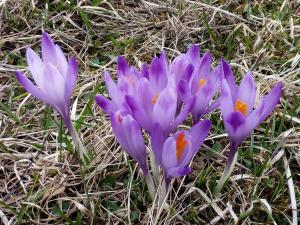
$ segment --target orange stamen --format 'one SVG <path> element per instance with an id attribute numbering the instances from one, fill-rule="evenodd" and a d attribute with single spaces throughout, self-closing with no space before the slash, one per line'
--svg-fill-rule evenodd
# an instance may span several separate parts
<path id="1" fill-rule="evenodd" d="M 181 158 L 184 151 L 188 143 L 183 132 L 179 134 L 176 139 L 176 159 L 179 160 Z"/>
<path id="2" fill-rule="evenodd" d="M 200 89 L 206 82 L 206 80 L 204 79 L 200 79 L 198 85 Z"/>
<path id="3" fill-rule="evenodd" d="M 151 100 L 151 103 L 154 105 L 157 101 L 159 97 L 159 93 L 155 95 L 154 95 Z"/>
<path id="4" fill-rule="evenodd" d="M 237 100 L 235 104 L 234 110 L 237 111 L 241 112 L 245 117 L 247 115 L 247 111 L 248 107 L 246 103 L 242 101 L 238 100 Z"/>

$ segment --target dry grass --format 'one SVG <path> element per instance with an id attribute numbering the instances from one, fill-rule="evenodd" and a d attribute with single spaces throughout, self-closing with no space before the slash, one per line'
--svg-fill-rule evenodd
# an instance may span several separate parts
<path id="1" fill-rule="evenodd" d="M 300 38 L 300 4 L 295 1 L 280 0 L 250 1 L 225 0 L 221 1 L 146 1 L 142 0 L 102 1 L 49 1 L 49 5 L 41 1 L 27 0 L 21 1 L 13 0 L 0 2 L 0 206 L 0 224 L 203 224 L 293 224 L 291 201 L 299 207 L 300 163 L 300 77 L 299 56 Z M 194 172 L 183 179 L 175 179 L 168 199 L 169 209 L 160 208 L 156 201 L 152 204 L 139 169 L 128 156 L 123 153 L 113 137 L 107 117 L 93 103 L 94 93 L 104 93 L 102 73 L 104 68 L 115 72 L 114 57 L 123 54 L 133 65 L 148 61 L 163 48 L 171 59 L 193 43 L 201 43 L 202 51 L 210 49 L 217 60 L 222 56 L 229 60 L 233 66 L 237 77 L 241 77 L 249 69 L 253 70 L 260 92 L 265 93 L 279 80 L 284 81 L 284 92 L 280 105 L 275 112 L 240 148 L 240 156 L 233 175 L 220 196 L 214 196 L 211 192 L 224 167 L 226 160 L 227 141 L 218 111 L 211 116 L 214 128 L 203 149 L 194 159 Z M 69 55 L 75 55 L 79 61 L 80 71 L 77 88 L 73 95 L 73 118 L 87 147 L 95 156 L 92 163 L 93 168 L 87 172 L 70 153 L 70 142 L 59 117 L 54 111 L 24 92 L 13 76 L 15 70 L 27 70 L 24 58 L 26 46 L 38 50 L 42 30 L 49 32 L 56 42 L 60 44 Z"/>

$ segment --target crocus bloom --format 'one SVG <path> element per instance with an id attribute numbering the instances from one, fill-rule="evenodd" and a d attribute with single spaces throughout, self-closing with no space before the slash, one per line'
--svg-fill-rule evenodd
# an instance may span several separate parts
<path id="1" fill-rule="evenodd" d="M 84 149 L 75 131 L 70 118 L 70 99 L 76 83 L 77 77 L 77 63 L 75 58 L 73 57 L 67 60 L 63 52 L 59 46 L 55 45 L 47 33 L 42 33 L 42 60 L 32 49 L 28 48 L 26 53 L 29 69 L 35 82 L 35 85 L 21 72 L 16 72 L 16 78 L 25 89 L 35 97 L 54 107 L 61 116 L 73 138 L 73 140 L 77 146 L 81 150 L 81 154 L 83 153 Z"/>
<path id="2" fill-rule="evenodd" d="M 215 109 L 219 105 L 219 101 L 212 102 L 212 100 L 220 86 L 220 68 L 219 66 L 213 69 L 211 68 L 212 59 L 211 54 L 207 51 L 200 59 L 200 51 L 198 45 L 193 45 L 187 52 L 186 54 L 182 54 L 177 57 L 174 61 L 172 66 L 173 72 L 177 80 L 178 92 L 182 101 L 186 103 L 195 97 L 195 103 L 191 111 L 193 116 L 194 122 L 196 122 L 205 114 Z"/>
<path id="3" fill-rule="evenodd" d="M 125 109 L 119 109 L 118 111 L 110 113 L 111 126 L 118 142 L 120 143 L 123 148 L 134 160 L 138 162 L 145 176 L 148 174 L 148 168 L 146 158 L 146 148 L 142 134 L 141 129 L 138 124 L 131 115 L 127 113 Z"/>
<path id="4" fill-rule="evenodd" d="M 187 104 L 181 105 L 178 104 L 178 96 L 175 84 L 175 79 L 170 75 L 168 62 L 163 52 L 159 57 L 154 58 L 150 66 L 149 71 L 144 67 L 142 71 L 142 77 L 138 82 L 136 95 L 129 95 L 125 96 L 126 102 L 132 112 L 134 117 L 145 130 L 151 132 L 155 124 L 159 124 L 164 133 L 167 135 L 175 129 L 188 115 L 194 103 L 194 99 L 191 99 Z"/>
<path id="5" fill-rule="evenodd" d="M 256 95 L 256 89 L 255 82 L 250 71 L 247 73 L 242 80 L 239 87 L 234 83 L 233 74 L 228 63 L 223 60 L 221 61 L 223 74 L 221 97 L 221 109 L 225 127 L 229 137 L 231 146 L 228 161 L 224 172 L 220 182 L 225 182 L 230 174 L 237 156 L 237 150 L 242 141 L 246 139 L 254 129 L 256 127 L 269 116 L 278 103 L 282 92 L 282 82 L 278 83 L 270 92 L 268 95 L 262 97 L 260 102 L 254 110 L 254 106 Z M 223 184 L 219 184 L 217 188 L 219 192 L 223 185 Z M 226 179 L 224 180 L 226 174 Z"/>
<path id="6" fill-rule="evenodd" d="M 166 174 L 166 179 L 173 177 L 183 176 L 191 172 L 191 168 L 188 165 L 195 154 L 197 152 L 207 136 L 211 126 L 211 122 L 208 120 L 203 120 L 194 125 L 189 131 L 183 130 L 178 131 L 173 135 L 164 140 L 162 133 L 159 126 L 154 129 L 151 136 L 152 146 L 156 159 L 161 166 L 164 170 Z"/>
<path id="7" fill-rule="evenodd" d="M 117 59 L 117 68 L 118 68 L 117 72 L 118 78 L 117 83 L 115 83 L 108 72 L 104 70 L 104 77 L 106 88 L 111 99 L 109 99 L 101 95 L 96 95 L 95 100 L 100 107 L 107 113 L 109 114 L 121 108 L 122 107 L 126 107 L 125 96 L 128 95 L 132 96 L 136 96 L 138 83 L 141 78 L 141 74 L 136 67 L 129 67 L 124 57 L 120 56 Z M 126 109 L 129 110 L 129 108 Z"/>

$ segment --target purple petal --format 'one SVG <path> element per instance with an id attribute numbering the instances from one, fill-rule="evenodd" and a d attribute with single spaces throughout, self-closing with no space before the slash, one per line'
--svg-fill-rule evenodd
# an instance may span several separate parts
<path id="1" fill-rule="evenodd" d="M 203 75 L 205 77 L 207 77 L 209 74 L 211 70 L 212 57 L 211 56 L 210 52 L 206 52 L 201 59 L 199 72 L 200 76 Z"/>
<path id="2" fill-rule="evenodd" d="M 111 124 L 113 131 L 114 135 L 115 133 L 116 138 L 119 143 L 124 149 L 124 150 L 128 151 L 128 148 L 130 151 L 130 147 L 127 140 L 124 132 L 123 129 L 120 119 L 120 116 L 118 119 L 117 115 L 122 116 L 118 114 L 116 114 L 120 112 L 115 113 L 111 112 L 110 115 Z M 122 120 L 122 117 L 121 118 Z"/>
<path id="3" fill-rule="evenodd" d="M 67 70 L 69 65 L 67 60 L 62 50 L 59 45 L 55 45 L 56 53 L 56 65 L 59 71 L 64 77 L 68 76 L 67 74 Z"/>
<path id="4" fill-rule="evenodd" d="M 42 37 L 42 56 L 44 63 L 50 63 L 54 65 L 56 65 L 57 61 L 56 48 L 52 40 L 49 35 L 45 32 L 43 32 Z"/>
<path id="5" fill-rule="evenodd" d="M 175 167 L 177 166 L 176 149 L 176 141 L 174 136 L 167 138 L 163 146 L 162 155 L 162 164 L 165 169 L 172 168 L 170 167 Z"/>
<path id="6" fill-rule="evenodd" d="M 180 80 L 178 84 L 178 93 L 180 100 L 186 103 L 188 101 L 192 98 L 192 95 L 191 95 L 188 82 L 185 80 Z"/>
<path id="7" fill-rule="evenodd" d="M 154 105 L 153 110 L 153 117 L 154 123 L 158 123 L 164 131 L 167 131 L 174 120 L 176 111 L 177 103 L 177 98 L 175 94 L 171 89 L 167 88 L 160 93 L 160 94 L 157 101 Z"/>
<path id="8" fill-rule="evenodd" d="M 160 93 L 155 93 L 150 83 L 146 78 L 142 77 L 139 81 L 138 85 L 137 86 L 137 95 L 138 101 L 147 114 L 151 116 L 152 112 L 154 104 L 153 100 Z"/>
<path id="9" fill-rule="evenodd" d="M 99 95 L 97 95 L 94 97 L 95 101 L 101 109 L 105 112 L 109 114 L 116 111 L 116 108 L 111 101 L 104 97 L 105 96 Z"/>
<path id="10" fill-rule="evenodd" d="M 76 84 L 77 78 L 78 66 L 75 57 L 71 57 L 69 61 L 69 64 L 67 69 L 65 85 L 65 95 L 67 99 L 66 100 L 70 99 L 71 96 Z"/>
<path id="11" fill-rule="evenodd" d="M 188 102 L 186 102 L 183 106 L 182 110 L 180 112 L 176 117 L 173 124 L 172 129 L 176 129 L 176 127 L 180 125 L 187 117 L 191 111 L 191 110 L 193 107 L 195 103 L 195 97 L 193 97 L 189 99 Z"/>
<path id="12" fill-rule="evenodd" d="M 151 137 L 151 146 L 155 156 L 155 158 L 158 163 L 158 164 L 162 166 L 162 157 L 163 145 L 166 140 L 166 138 L 162 130 L 159 125 L 160 124 L 155 124 L 155 125 L 150 133 Z"/>
<path id="13" fill-rule="evenodd" d="M 149 79 L 152 85 L 159 91 L 166 87 L 167 83 L 167 76 L 165 68 L 165 66 L 161 61 L 159 58 L 154 58 L 150 66 L 149 73 Z"/>
<path id="14" fill-rule="evenodd" d="M 197 65 L 200 61 L 200 47 L 197 45 L 192 45 L 188 50 L 186 54 L 191 62 L 195 65 Z"/>
<path id="15" fill-rule="evenodd" d="M 26 56 L 28 65 L 31 73 L 37 86 L 42 87 L 43 85 L 43 68 L 44 66 L 42 61 L 40 58 L 32 49 L 28 48 L 27 47 Z"/>
<path id="16" fill-rule="evenodd" d="M 44 84 L 43 88 L 41 88 L 45 95 L 47 95 L 48 103 L 54 106 L 58 111 L 62 113 L 66 111 L 69 106 L 67 100 L 66 102 L 65 89 L 65 82 L 63 78 L 57 69 L 51 64 L 45 64 L 43 76 L 44 74 Z"/>
<path id="17" fill-rule="evenodd" d="M 190 137 L 191 135 L 193 153 L 196 153 L 208 135 L 208 133 L 211 127 L 211 122 L 208 120 L 204 120 L 199 122 L 192 127 L 190 131 Z"/>
<path id="18" fill-rule="evenodd" d="M 42 91 L 35 86 L 24 74 L 18 71 L 16 73 L 16 78 L 19 82 L 24 88 L 24 89 L 35 97 L 47 103 L 48 103 L 48 99 L 47 98 Z"/>
<path id="19" fill-rule="evenodd" d="M 234 110 L 234 106 L 233 105 L 231 91 L 230 87 L 227 82 L 227 81 L 223 79 L 222 82 L 222 87 L 220 99 L 221 104 L 221 108 L 222 114 L 225 120 Z"/>
<path id="20" fill-rule="evenodd" d="M 139 163 L 144 173 L 145 174 L 149 173 L 148 172 L 146 160 L 146 147 L 144 141 L 144 139 L 142 135 L 141 130 L 138 125 L 136 121 L 129 115 L 128 115 L 124 117 L 122 122 L 125 135 L 126 139 L 128 140 L 129 148 L 131 149 L 127 149 L 128 153 Z"/>
<path id="21" fill-rule="evenodd" d="M 221 79 L 225 79 L 227 82 L 230 88 L 232 93 L 232 97 L 235 99 L 238 89 L 236 84 L 234 80 L 233 71 L 232 73 L 231 67 L 228 62 L 227 62 L 223 59 L 222 58 L 220 63 L 221 71 Z"/>
<path id="22" fill-rule="evenodd" d="M 120 91 L 118 89 L 115 83 L 112 79 L 110 75 L 107 71 L 104 71 L 104 76 L 106 87 L 110 97 L 111 97 L 112 101 L 115 102 L 116 105 L 122 105 L 124 97 Z"/>
<path id="23" fill-rule="evenodd" d="M 251 72 L 248 72 L 242 80 L 238 90 L 237 99 L 247 104 L 247 114 L 249 114 L 252 112 L 254 105 L 256 93 L 256 89 L 255 82 L 251 74 Z"/>
<path id="24" fill-rule="evenodd" d="M 126 76 L 128 74 L 129 68 L 128 64 L 124 57 L 123 56 L 119 56 L 118 58 L 117 56 L 117 66 L 118 76 Z"/>
<path id="25" fill-rule="evenodd" d="M 189 167 L 172 167 L 174 168 L 169 168 L 167 169 L 167 173 L 168 177 L 179 177 L 184 176 L 190 173 L 193 170 Z"/>
<path id="26" fill-rule="evenodd" d="M 269 94 L 263 97 L 262 98 L 259 105 L 248 117 L 246 122 L 247 124 L 247 128 L 248 130 L 252 130 L 257 126 L 270 115 L 278 103 L 282 92 L 282 88 L 283 86 L 282 82 L 279 82 L 270 92 Z"/>
<path id="27" fill-rule="evenodd" d="M 132 112 L 134 119 L 144 128 L 148 131 L 151 131 L 153 124 L 151 118 L 151 116 L 146 114 L 144 110 L 143 110 L 135 99 L 131 96 L 128 95 L 124 97 L 127 104 Z"/>
<path id="28" fill-rule="evenodd" d="M 143 63 L 141 67 L 141 76 L 147 78 L 145 79 L 149 79 L 149 73 L 148 68 L 146 63 Z"/>

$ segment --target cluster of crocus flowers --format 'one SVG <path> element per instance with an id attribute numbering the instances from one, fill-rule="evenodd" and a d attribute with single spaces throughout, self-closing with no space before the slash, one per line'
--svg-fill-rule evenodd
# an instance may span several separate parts
<path id="1" fill-rule="evenodd" d="M 57 45 L 55 45 L 47 33 L 43 33 L 42 36 L 41 46 L 42 50 L 42 59 L 30 48 L 27 49 L 26 54 L 28 66 L 35 83 L 34 85 L 22 72 L 16 72 L 16 77 L 19 82 L 30 94 L 51 106 L 60 114 L 74 142 L 75 147 L 79 152 L 81 159 L 86 163 L 87 157 L 85 149 L 81 142 L 79 137 L 72 123 L 70 115 L 70 102 L 71 96 L 76 84 L 78 66 L 75 58 L 73 57 L 67 60 L 61 48 Z"/>
<path id="2" fill-rule="evenodd" d="M 254 128 L 260 124 L 272 111 L 276 106 L 280 98 L 282 87 L 281 82 L 266 96 L 262 98 L 261 102 L 254 111 L 254 104 L 256 93 L 255 83 L 250 71 L 245 75 L 241 82 L 239 88 L 236 84 L 230 66 L 223 58 L 216 68 L 212 68 L 212 57 L 208 51 L 201 58 L 198 45 L 193 45 L 185 54 L 181 54 L 169 63 L 164 52 L 154 58 L 149 66 L 143 64 L 140 70 L 135 67 L 130 67 L 123 57 L 118 58 L 117 82 L 115 83 L 107 72 L 105 72 L 105 80 L 110 99 L 100 95 L 94 97 L 97 103 L 110 117 L 113 129 L 117 139 L 127 153 L 138 162 L 146 177 L 150 180 L 146 148 L 141 134 L 143 130 L 149 134 L 151 141 L 151 151 L 156 161 L 151 163 L 153 176 L 159 181 L 159 172 L 158 167 L 162 169 L 167 186 L 172 177 L 184 176 L 191 172 L 190 162 L 199 149 L 209 132 L 211 125 L 210 121 L 203 119 L 204 115 L 221 106 L 224 124 L 230 140 L 230 152 L 224 172 L 215 190 L 220 191 L 231 173 L 237 157 L 237 150 L 242 141 L 246 139 Z M 178 128 L 187 119 L 191 114 L 193 121 L 193 126 L 188 130 Z M 220 91 L 220 97 L 216 97 Z M 125 123 L 124 117 L 128 118 Z"/>
<path id="3" fill-rule="evenodd" d="M 189 48 L 187 52 L 178 56 L 170 63 L 164 52 L 153 59 L 150 65 L 143 64 L 140 69 L 134 66 L 129 66 L 124 57 L 117 57 L 117 81 L 113 80 L 108 72 L 104 70 L 104 78 L 109 97 L 101 95 L 95 96 L 95 100 L 102 110 L 108 114 L 111 122 L 112 130 L 117 140 L 122 147 L 139 165 L 145 177 L 152 198 L 156 197 L 154 177 L 157 186 L 162 174 L 165 182 L 164 188 L 168 188 L 171 178 L 186 175 L 191 172 L 190 162 L 201 146 L 208 135 L 211 127 L 211 122 L 203 117 L 220 106 L 226 131 L 230 140 L 230 150 L 228 160 L 223 174 L 216 187 L 216 191 L 219 192 L 230 175 L 237 159 L 237 151 L 239 146 L 262 121 L 271 113 L 278 103 L 282 90 L 282 83 L 277 84 L 268 95 L 264 96 L 255 109 L 256 89 L 255 82 L 250 71 L 245 75 L 238 87 L 235 83 L 233 73 L 228 63 L 222 59 L 216 67 L 212 67 L 212 55 L 207 51 L 201 58 L 199 46 L 194 45 Z M 27 62 L 35 84 L 31 81 L 21 72 L 16 73 L 17 80 L 31 94 L 54 108 L 61 116 L 72 138 L 82 160 L 88 162 L 87 154 L 73 126 L 70 115 L 70 99 L 77 80 L 77 63 L 74 57 L 67 60 L 59 45 L 54 44 L 48 34 L 42 33 L 42 59 L 31 49 L 27 49 Z M 149 149 L 151 168 L 148 163 L 148 155 L 146 143 L 144 137 L 145 132 L 150 138 Z M 192 126 L 188 129 L 183 129 L 182 126 L 189 118 L 191 114 Z"/>
<path id="4" fill-rule="evenodd" d="M 167 187 L 171 178 L 185 175 L 191 172 L 189 165 L 193 157 L 200 148 L 208 134 L 211 124 L 209 120 L 201 119 L 203 115 L 214 109 L 213 98 L 220 85 L 220 66 L 213 69 L 211 65 L 211 56 L 207 52 L 201 59 L 199 47 L 195 44 L 184 54 L 179 55 L 170 64 L 164 52 L 152 60 L 150 65 L 143 64 L 140 70 L 134 66 L 130 66 L 122 56 L 117 58 L 117 81 L 114 82 L 108 72 L 104 72 L 104 78 L 110 99 L 98 94 L 94 99 L 105 112 L 109 114 L 114 134 L 123 148 L 140 166 L 146 178 L 150 190 L 154 190 L 151 171 L 156 181 L 160 181 L 161 170 Z M 149 135 L 151 142 L 150 158 L 152 170 L 150 171 L 145 143 L 142 137 L 142 129 Z M 188 130 L 179 128 L 191 113 L 193 117 L 193 126 Z"/>

